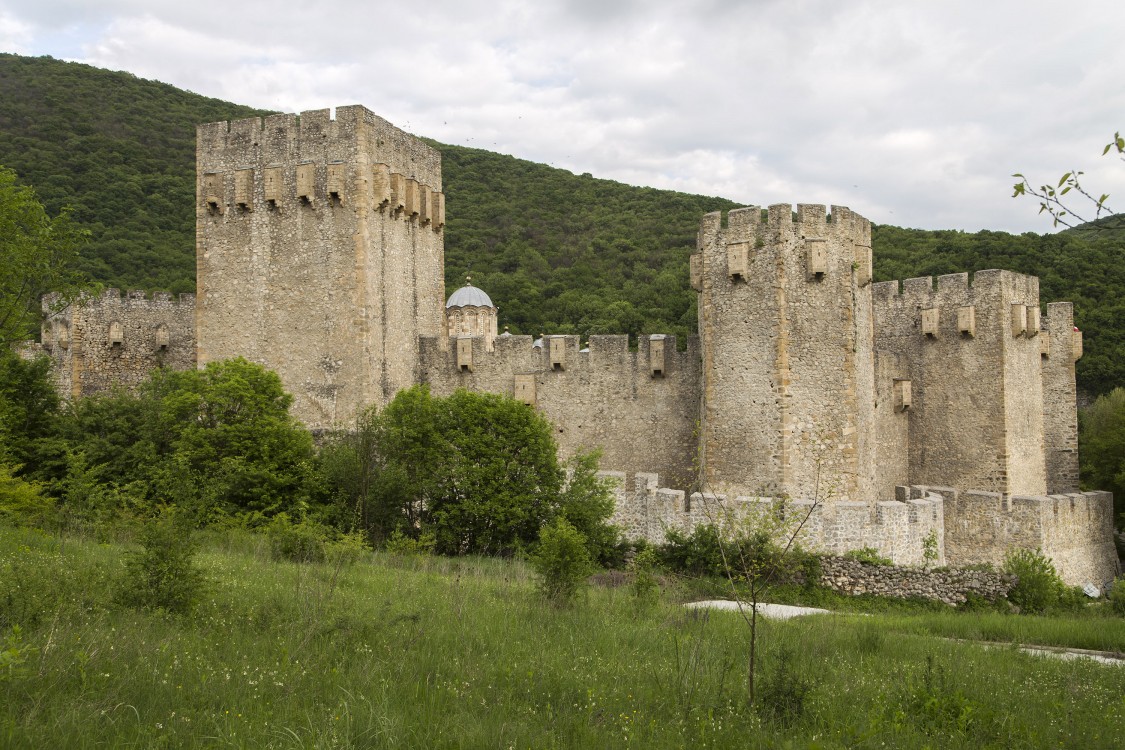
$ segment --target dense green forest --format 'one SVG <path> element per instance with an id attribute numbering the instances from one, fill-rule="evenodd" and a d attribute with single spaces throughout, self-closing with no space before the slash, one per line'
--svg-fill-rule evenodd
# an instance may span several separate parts
<path id="1" fill-rule="evenodd" d="M 727 200 L 624 185 L 476 149 L 433 143 L 443 154 L 444 187 L 447 195 L 446 282 L 452 289 L 469 273 L 501 309 L 501 321 L 517 333 L 671 332 L 682 336 L 695 328 L 696 307 L 687 283 L 687 262 L 701 214 L 737 205 Z M 34 186 L 51 212 L 72 205 L 76 220 L 92 232 L 82 267 L 93 279 L 117 287 L 188 291 L 194 288 L 193 185 L 195 123 L 265 114 L 258 110 L 208 98 L 134 76 L 51 59 L 0 55 L 0 163 L 14 169 L 23 181 Z M 875 276 L 883 280 L 999 267 L 1040 276 L 1042 300 L 1074 300 L 1078 325 L 1086 332 L 1086 353 L 1078 368 L 1079 386 L 1094 395 L 1125 383 L 1125 270 L 1121 265 L 1125 230 L 1073 231 L 1048 235 L 916 230 L 877 225 L 874 232 Z"/>

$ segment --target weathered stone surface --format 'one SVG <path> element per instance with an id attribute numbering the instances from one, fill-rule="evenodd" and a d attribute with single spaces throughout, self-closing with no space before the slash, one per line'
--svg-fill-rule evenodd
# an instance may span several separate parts
<path id="1" fill-rule="evenodd" d="M 100 296 L 83 298 L 60 310 L 55 310 L 55 298 L 48 294 L 42 302 L 47 316 L 41 334 L 42 349 L 51 356 L 55 381 L 61 395 L 68 397 L 86 396 L 106 392 L 117 386 L 132 387 L 147 379 L 152 370 L 163 367 L 175 370 L 192 369 L 195 365 L 195 295 L 184 294 L 175 299 L 168 293 L 154 293 L 150 299 L 143 291 L 130 291 L 124 296 L 116 289 L 107 289 Z"/>
<path id="2" fill-rule="evenodd" d="M 871 284 L 871 224 L 845 207 L 814 205 L 750 207 L 703 217 L 687 281 L 699 294 L 699 332 L 681 353 L 670 336 L 642 335 L 634 352 L 625 336 L 591 336 L 584 350 L 578 336 L 497 336 L 497 308 L 480 289 L 446 308 L 443 277 L 445 206 L 439 152 L 359 106 L 319 111 L 202 125 L 197 130 L 197 296 L 105 294 L 52 315 L 42 335 L 64 395 L 80 396 L 143 380 L 154 366 L 185 368 L 239 355 L 275 369 L 294 398 L 294 414 L 312 428 L 347 426 L 362 408 L 384 404 L 404 387 L 423 382 L 442 395 L 459 388 L 513 395 L 551 420 L 563 455 L 598 447 L 618 486 L 617 520 L 631 536 L 661 541 L 667 529 L 779 510 L 796 515 L 816 504 L 800 538 L 806 546 L 834 553 L 871 546 L 900 564 L 920 564 L 924 539 L 935 535 L 941 563 L 1001 562 L 1009 547 L 1042 548 L 1069 583 L 1103 583 L 1113 570 L 1112 503 L 1107 493 L 1078 493 L 1074 363 L 1083 350 L 1069 303 L 1051 303 L 1042 321 L 1037 278 L 996 270 L 929 277 Z"/>
<path id="3" fill-rule="evenodd" d="M 870 223 L 843 207 L 833 207 L 830 220 L 823 205 L 798 205 L 795 221 L 791 204 L 771 206 L 765 216 L 759 207 L 732 210 L 724 227 L 719 212 L 704 217 L 698 239 L 701 275 L 699 314 L 703 360 L 703 401 L 700 448 L 704 479 L 716 491 L 784 493 L 794 497 L 872 498 L 875 488 L 874 371 L 870 293 L 857 272 L 856 248 L 870 245 Z M 750 247 L 745 272 L 735 276 L 731 267 L 730 247 Z"/>
<path id="4" fill-rule="evenodd" d="M 326 110 L 203 125 L 198 128 L 197 170 L 200 181 L 197 209 L 197 328 L 198 364 L 238 355 L 275 369 L 294 398 L 293 413 L 313 429 L 349 425 L 361 408 L 382 403 L 418 380 L 419 336 L 443 333 L 444 270 L 442 229 L 432 221 L 419 222 L 419 185 L 436 194 L 442 190 L 439 152 L 359 106 L 337 107 L 334 120 Z M 206 195 L 230 196 L 236 192 L 235 177 L 252 171 L 251 201 L 243 206 L 223 202 L 220 211 Z M 384 179 L 400 191 L 388 203 Z M 222 180 L 222 189 L 212 186 L 216 174 Z"/>
<path id="5" fill-rule="evenodd" d="M 421 344 L 421 379 L 436 395 L 448 395 L 458 388 L 516 396 L 517 378 L 525 384 L 521 399 L 532 393 L 535 407 L 555 425 L 555 437 L 564 458 L 581 449 L 602 448 L 602 465 L 632 474 L 658 466 L 673 488 L 684 489 L 691 485 L 696 436 L 694 432 L 699 402 L 700 362 L 697 340 L 691 339 L 685 352 L 678 351 L 674 337 L 663 339 L 665 371 L 659 376 L 653 376 L 650 361 L 651 338 L 642 335 L 637 351 L 629 350 L 627 336 L 591 335 L 587 351 L 580 351 L 578 336 L 558 336 L 549 338 L 560 349 L 553 358 L 548 344 L 534 346 L 531 336 L 501 336 L 494 339 L 491 351 L 485 336 L 471 338 L 473 371 L 458 369 L 447 338 L 423 337 Z"/>
<path id="6" fill-rule="evenodd" d="M 821 558 L 821 585 L 851 595 L 868 594 L 901 598 L 916 597 L 940 601 L 953 607 L 966 601 L 966 594 L 971 593 L 990 601 L 1005 598 L 1017 579 L 1013 576 L 987 570 L 956 568 L 930 572 L 921 569 L 874 565 L 839 557 L 826 556 Z"/>

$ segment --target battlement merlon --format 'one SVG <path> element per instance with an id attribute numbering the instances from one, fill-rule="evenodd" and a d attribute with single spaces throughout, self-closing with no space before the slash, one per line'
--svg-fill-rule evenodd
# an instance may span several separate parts
<path id="1" fill-rule="evenodd" d="M 59 294 L 54 292 L 43 295 L 41 299 L 41 310 L 49 316 L 66 316 L 72 307 L 93 308 L 115 307 L 146 308 L 166 308 L 181 309 L 190 314 L 194 311 L 196 294 L 192 293 L 180 293 L 177 297 L 170 292 L 158 291 L 150 293 L 143 290 L 129 290 L 124 296 L 118 288 L 106 288 L 98 295 L 83 294 L 72 300 L 69 306 L 59 307 Z"/>
<path id="2" fill-rule="evenodd" d="M 371 164 L 382 163 L 389 165 L 391 172 L 399 173 L 438 192 L 442 190 L 440 153 L 416 137 L 398 128 L 361 105 L 338 106 L 333 119 L 331 111 L 326 109 L 240 120 L 208 123 L 197 126 L 197 170 L 199 174 L 250 168 L 290 165 L 309 161 Z"/>
<path id="3" fill-rule="evenodd" d="M 1042 321 L 1043 329 L 1048 335 L 1043 339 L 1041 352 L 1051 357 L 1065 357 L 1071 364 L 1081 358 L 1083 353 L 1083 334 L 1074 325 L 1073 302 L 1051 302 L 1046 305 L 1046 314 Z"/>
<path id="4" fill-rule="evenodd" d="M 869 247 L 871 239 L 871 226 L 869 221 L 843 206 L 831 206 L 830 214 L 824 204 L 797 204 L 795 218 L 792 204 L 776 204 L 764 210 L 758 205 L 729 210 L 725 234 L 728 244 L 737 242 L 776 241 L 783 232 L 795 232 L 798 237 L 805 239 L 826 239 L 837 237 Z M 722 227 L 722 212 L 714 212 L 704 216 L 700 230 L 700 248 L 704 237 L 716 234 Z"/>
<path id="5" fill-rule="evenodd" d="M 936 277 L 930 276 L 880 282 L 871 285 L 873 301 L 878 302 L 900 301 L 904 303 L 931 304 L 937 301 L 971 303 L 977 298 L 983 298 L 994 294 L 1004 298 L 1005 302 L 1020 302 L 1027 305 L 1039 305 L 1039 286 L 1038 277 L 1005 270 L 990 269 L 974 272 L 970 281 L 970 273 L 947 274 Z"/>

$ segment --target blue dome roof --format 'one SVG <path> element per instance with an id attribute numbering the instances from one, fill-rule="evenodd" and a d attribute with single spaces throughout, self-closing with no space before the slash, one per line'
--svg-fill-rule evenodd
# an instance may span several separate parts
<path id="1" fill-rule="evenodd" d="M 446 304 L 446 308 L 470 306 L 487 307 L 493 307 L 494 305 L 488 295 L 482 290 L 467 283 L 466 285 L 456 290 L 449 298 Z"/>

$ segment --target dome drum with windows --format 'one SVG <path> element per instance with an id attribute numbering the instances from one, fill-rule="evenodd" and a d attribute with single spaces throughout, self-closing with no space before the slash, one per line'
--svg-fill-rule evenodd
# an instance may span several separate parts
<path id="1" fill-rule="evenodd" d="M 493 341 L 497 336 L 497 317 L 498 309 L 484 291 L 471 285 L 471 277 L 466 277 L 466 284 L 454 291 L 447 301 L 445 307 L 448 334 L 451 338 L 466 337 L 484 337 L 487 351 L 493 351 Z"/>

